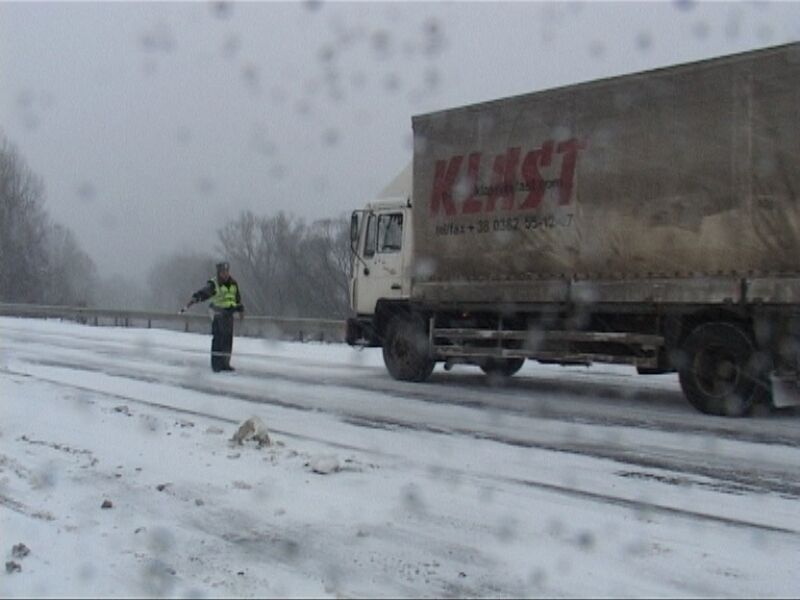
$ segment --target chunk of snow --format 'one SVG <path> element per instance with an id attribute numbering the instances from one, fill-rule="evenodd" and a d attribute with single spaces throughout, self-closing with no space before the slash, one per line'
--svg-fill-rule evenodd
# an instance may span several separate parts
<path id="1" fill-rule="evenodd" d="M 256 416 L 252 416 L 242 423 L 237 431 L 230 440 L 240 445 L 246 441 L 251 439 L 257 442 L 259 447 L 271 445 L 271 440 L 266 426 L 260 418 Z"/>
<path id="2" fill-rule="evenodd" d="M 313 472 L 320 474 L 329 474 L 340 470 L 340 464 L 338 460 L 335 456 L 327 455 L 320 455 L 322 456 L 317 456 L 311 459 L 308 464 Z"/>

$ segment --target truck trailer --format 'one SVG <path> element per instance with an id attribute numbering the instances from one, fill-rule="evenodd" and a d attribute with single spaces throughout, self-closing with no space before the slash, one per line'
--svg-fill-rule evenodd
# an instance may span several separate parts
<path id="1" fill-rule="evenodd" d="M 699 412 L 742 417 L 760 403 L 799 404 L 798 371 L 800 341 L 800 42 L 413 116 L 413 161 L 377 198 L 351 215 L 353 317 L 348 319 L 346 337 L 349 344 L 381 347 L 388 371 L 396 380 L 426 381 L 437 362 L 474 364 L 491 376 L 513 376 L 526 359 L 559 364 L 615 363 L 632 365 L 642 374 L 677 372 L 685 397 Z"/>

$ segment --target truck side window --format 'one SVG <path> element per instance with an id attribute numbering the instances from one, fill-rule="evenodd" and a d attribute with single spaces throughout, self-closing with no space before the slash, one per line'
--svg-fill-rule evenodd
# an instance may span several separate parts
<path id="1" fill-rule="evenodd" d="M 394 213 L 390 214 L 383 214 L 378 217 L 378 252 L 383 253 L 400 252 L 402 244 L 402 231 L 403 217 L 402 213 Z"/>
<path id="2" fill-rule="evenodd" d="M 367 227 L 364 245 L 364 257 L 370 257 L 374 255 L 376 250 L 376 225 L 377 221 L 374 214 L 370 214 L 367 223 Z"/>

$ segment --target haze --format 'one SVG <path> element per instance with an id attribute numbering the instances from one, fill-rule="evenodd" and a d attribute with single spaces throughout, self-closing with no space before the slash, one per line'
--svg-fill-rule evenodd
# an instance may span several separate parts
<path id="1" fill-rule="evenodd" d="M 159 257 L 178 251 L 217 251 L 216 230 L 245 209 L 262 215 L 286 211 L 310 221 L 344 215 L 368 201 L 411 160 L 411 115 L 490 99 L 794 41 L 800 37 L 800 3 L 699 3 L 685 2 L 562 3 L 350 3 L 328 2 L 276 3 L 0 3 L 0 128 L 46 185 L 46 209 L 52 218 L 73 230 L 103 276 L 120 275 L 140 280 Z"/>

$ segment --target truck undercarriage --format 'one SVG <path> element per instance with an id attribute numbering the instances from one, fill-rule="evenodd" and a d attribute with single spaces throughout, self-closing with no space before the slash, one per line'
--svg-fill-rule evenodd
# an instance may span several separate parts
<path id="1" fill-rule="evenodd" d="M 384 358 L 391 375 L 399 380 L 420 381 L 427 379 L 437 362 L 444 362 L 446 370 L 458 363 L 477 365 L 489 375 L 512 376 L 528 358 L 545 363 L 588 365 L 594 363 L 628 364 L 643 374 L 678 372 L 683 390 L 692 405 L 703 413 L 738 417 L 748 414 L 756 404 L 771 402 L 774 388 L 776 405 L 797 404 L 800 400 L 796 384 L 800 319 L 796 313 L 774 308 L 723 310 L 718 307 L 673 307 L 668 311 L 621 310 L 620 306 L 566 307 L 562 306 L 520 307 L 500 313 L 479 307 L 472 310 L 427 307 L 403 302 L 383 302 L 374 318 L 351 319 L 348 323 L 348 342 L 383 347 Z"/>

